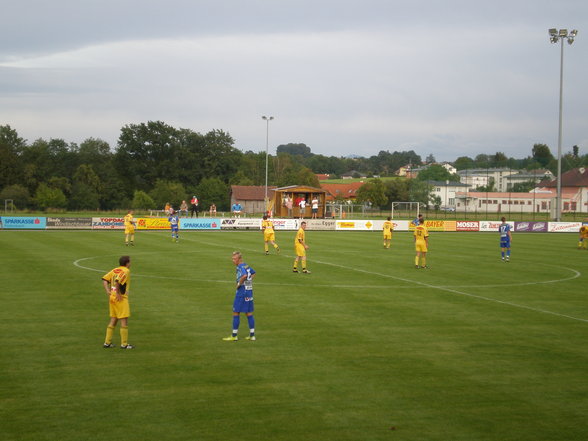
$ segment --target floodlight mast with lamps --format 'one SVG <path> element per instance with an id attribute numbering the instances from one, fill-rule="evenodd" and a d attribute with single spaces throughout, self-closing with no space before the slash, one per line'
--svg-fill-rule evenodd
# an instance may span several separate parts
<path id="1" fill-rule="evenodd" d="M 561 42 L 560 69 L 559 111 L 558 149 L 557 183 L 556 214 L 556 221 L 561 221 L 562 196 L 561 181 L 561 168 L 562 146 L 562 130 L 563 108 L 563 84 L 564 42 L 565 39 L 570 45 L 573 43 L 578 31 L 574 29 L 568 33 L 568 29 L 562 29 L 550 28 L 549 32 L 551 44 Z"/>
<path id="2" fill-rule="evenodd" d="M 268 161 L 269 139 L 269 122 L 275 118 L 272 116 L 267 117 L 265 115 L 261 118 L 266 121 L 266 151 L 265 174 L 265 197 L 264 195 L 265 213 L 266 215 L 269 209 L 268 190 Z"/>

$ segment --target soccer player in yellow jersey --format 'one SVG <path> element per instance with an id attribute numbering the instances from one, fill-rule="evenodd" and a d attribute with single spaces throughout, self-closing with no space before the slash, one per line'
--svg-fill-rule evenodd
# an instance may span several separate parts
<path id="1" fill-rule="evenodd" d="M 125 236 L 125 246 L 130 246 L 128 245 L 134 246 L 135 223 L 133 216 L 133 211 L 129 209 L 128 214 L 124 216 Z"/>
<path id="2" fill-rule="evenodd" d="M 120 329 L 121 345 L 121 349 L 134 349 L 133 345 L 128 344 L 128 319 L 130 315 L 130 310 L 128 298 L 130 287 L 130 267 L 131 261 L 129 256 L 122 256 L 119 260 L 119 267 L 115 268 L 103 276 L 102 280 L 105 291 L 109 299 L 109 308 L 110 320 L 107 329 L 103 348 L 113 348 L 112 339 L 115 327 L 120 319 L 121 325 Z"/>
<path id="3" fill-rule="evenodd" d="M 273 222 L 269 220 L 267 215 L 264 215 L 261 224 L 261 228 L 263 232 L 264 240 L 264 250 L 266 255 L 270 254 L 269 253 L 269 243 L 271 243 L 275 249 L 276 253 L 280 252 L 279 246 L 275 242 L 275 234 Z"/>
<path id="4" fill-rule="evenodd" d="M 293 272 L 298 273 L 298 263 L 301 259 L 302 265 L 302 272 L 308 274 L 310 273 L 306 266 L 306 250 L 309 248 L 305 241 L 305 236 L 306 222 L 302 222 L 298 231 L 296 235 L 295 242 L 295 249 L 296 257 L 293 266 Z"/>
<path id="5" fill-rule="evenodd" d="M 384 248 L 389 249 L 391 244 L 392 232 L 394 227 L 392 222 L 391 221 L 391 217 L 388 217 L 386 221 L 383 224 L 383 244 Z"/>
<path id="6" fill-rule="evenodd" d="M 426 265 L 426 256 L 428 249 L 428 240 L 429 234 L 427 229 L 425 225 L 425 219 L 423 218 L 419 221 L 419 225 L 415 227 L 414 234 L 415 248 L 416 252 L 415 261 L 415 266 L 418 270 L 420 262 L 420 268 L 428 268 Z"/>
<path id="7" fill-rule="evenodd" d="M 579 236 L 580 234 L 578 245 L 578 249 L 588 249 L 588 225 L 584 224 L 586 225 L 582 225 L 579 231 Z"/>

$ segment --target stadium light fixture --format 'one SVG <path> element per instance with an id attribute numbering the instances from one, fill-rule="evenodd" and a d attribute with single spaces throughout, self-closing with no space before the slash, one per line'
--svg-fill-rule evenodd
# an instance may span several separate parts
<path id="1" fill-rule="evenodd" d="M 570 45 L 573 43 L 578 31 L 574 29 L 568 33 L 568 29 L 560 29 L 550 28 L 549 32 L 551 44 L 561 42 L 560 67 L 560 78 L 559 101 L 559 119 L 558 142 L 557 182 L 556 213 L 556 221 L 561 221 L 562 196 L 561 181 L 562 140 L 562 130 L 563 108 L 563 81 L 564 45 L 563 43 L 565 39 Z"/>
<path id="2" fill-rule="evenodd" d="M 268 116 L 263 115 L 262 119 L 266 121 L 266 151 L 265 174 L 265 194 L 264 198 L 265 208 L 265 214 L 267 214 L 269 206 L 268 193 L 268 163 L 269 141 L 269 122 L 275 118 L 272 116 Z"/>

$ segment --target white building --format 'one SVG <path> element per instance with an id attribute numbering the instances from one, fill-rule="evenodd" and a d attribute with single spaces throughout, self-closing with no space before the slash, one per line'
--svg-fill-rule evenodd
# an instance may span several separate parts
<path id="1" fill-rule="evenodd" d="M 427 181 L 427 183 L 433 187 L 431 194 L 432 197 L 437 197 L 441 200 L 440 206 L 444 208 L 453 208 L 457 209 L 456 204 L 456 193 L 461 192 L 467 192 L 469 186 L 461 182 L 441 181 Z"/>
<path id="2" fill-rule="evenodd" d="M 502 179 L 506 177 L 517 173 L 520 171 L 508 168 L 491 168 L 485 169 L 479 168 L 477 169 L 470 169 L 460 170 L 456 173 L 460 176 L 460 182 L 467 184 L 475 188 L 489 185 L 490 183 L 494 183 L 494 187 L 499 191 L 507 191 L 506 187 L 502 187 L 507 184 Z"/>
<path id="3" fill-rule="evenodd" d="M 457 211 L 468 212 L 509 213 L 550 213 L 552 206 L 555 202 L 555 194 L 551 192 L 478 192 L 458 192 L 456 195 L 456 207 Z M 564 201 L 569 200 L 569 196 L 564 194 L 562 197 Z"/>

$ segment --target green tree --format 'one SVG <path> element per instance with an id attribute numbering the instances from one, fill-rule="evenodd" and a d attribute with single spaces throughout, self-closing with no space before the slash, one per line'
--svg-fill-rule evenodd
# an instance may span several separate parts
<path id="1" fill-rule="evenodd" d="M 377 179 L 371 179 L 360 187 L 357 191 L 357 200 L 360 202 L 368 202 L 374 207 L 381 207 L 385 206 L 388 202 L 388 198 L 386 195 L 386 187 L 381 179 L 375 178 Z"/>
<path id="2" fill-rule="evenodd" d="M 198 195 L 200 204 L 205 211 L 210 205 L 214 203 L 219 211 L 228 211 L 230 207 L 229 187 L 221 179 L 215 178 L 204 178 L 196 188 L 196 194 Z"/>
<path id="3" fill-rule="evenodd" d="M 456 179 L 449 171 L 442 166 L 438 164 L 434 164 L 429 166 L 425 169 L 419 172 L 417 179 L 420 181 L 430 181 L 428 180 L 444 181 L 448 180 L 452 181 Z"/>
<path id="4" fill-rule="evenodd" d="M 555 159 L 552 155 L 548 146 L 544 144 L 534 144 L 532 151 L 532 155 L 533 159 L 539 163 L 544 168 L 546 168 L 550 162 Z"/>
<path id="5" fill-rule="evenodd" d="M 0 189 L 8 185 L 18 184 L 22 183 L 23 163 L 21 159 L 21 155 L 25 145 L 25 141 L 19 137 L 17 132 L 8 125 L 0 126 Z"/>
<path id="6" fill-rule="evenodd" d="M 91 165 L 82 164 L 77 169 L 73 177 L 71 196 L 69 199 L 69 206 L 73 209 L 89 209 L 98 210 L 100 207 L 100 195 L 102 191 L 102 185 L 100 179 L 93 169 Z"/>
<path id="7" fill-rule="evenodd" d="M 453 163 L 454 167 L 458 170 L 464 170 L 474 168 L 474 160 L 471 158 L 466 156 L 462 156 L 457 158 L 455 162 Z"/>
<path id="8" fill-rule="evenodd" d="M 410 201 L 410 182 L 412 181 L 404 178 L 396 178 L 385 183 L 386 187 L 386 196 L 390 202 L 406 202 Z"/>
<path id="9" fill-rule="evenodd" d="M 304 157 L 308 157 L 312 155 L 311 149 L 306 144 L 302 143 L 291 143 L 284 145 L 279 145 L 276 150 L 277 154 L 283 153 L 287 153 L 291 155 L 299 155 Z"/>
<path id="10" fill-rule="evenodd" d="M 426 182 L 415 179 L 409 180 L 410 189 L 409 190 L 409 195 L 410 201 L 422 203 L 424 205 L 428 205 L 430 201 L 430 197 L 433 187 Z"/>
<path id="11" fill-rule="evenodd" d="M 183 184 L 177 182 L 173 182 L 161 179 L 158 179 L 153 189 L 149 194 L 157 206 L 163 208 L 168 202 L 177 209 L 182 201 L 187 198 L 187 192 Z"/>
<path id="12" fill-rule="evenodd" d="M 66 197 L 61 189 L 57 188 L 53 188 L 42 182 L 38 187 L 34 197 L 37 206 L 43 210 L 46 210 L 50 208 L 58 209 L 62 209 L 66 207 L 67 203 Z"/>
<path id="13" fill-rule="evenodd" d="M 30 199 L 30 194 L 27 188 L 18 184 L 8 185 L 9 186 L 4 187 L 0 193 L 0 200 L 10 199 L 13 200 L 13 204 L 14 208 L 19 209 L 23 209 L 28 207 Z"/>
<path id="14" fill-rule="evenodd" d="M 145 192 L 140 190 L 135 190 L 131 206 L 135 210 L 144 210 L 155 209 L 156 205 L 153 199 Z"/>

